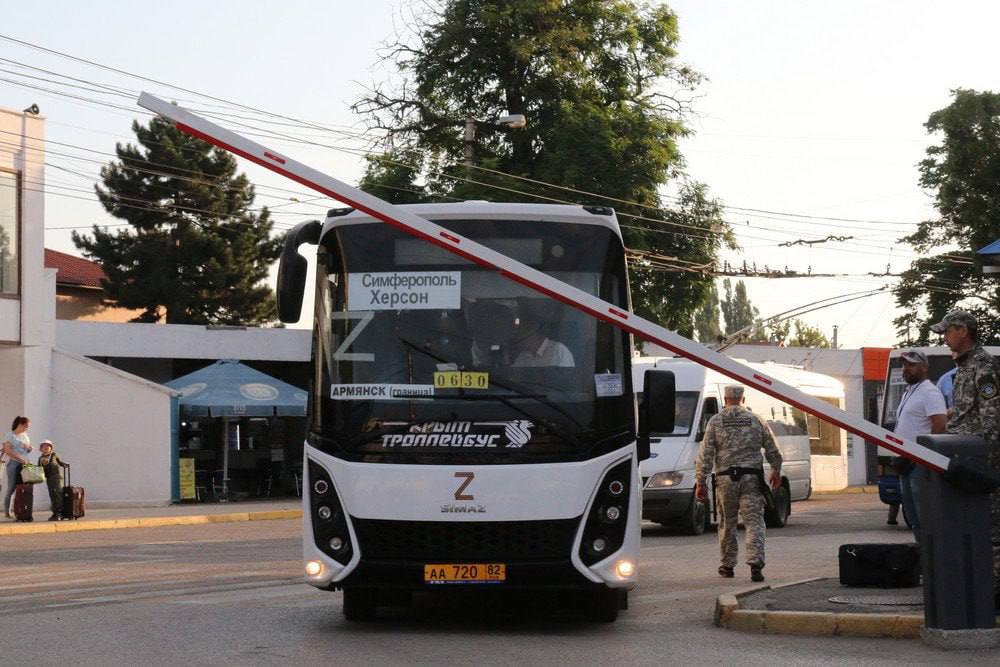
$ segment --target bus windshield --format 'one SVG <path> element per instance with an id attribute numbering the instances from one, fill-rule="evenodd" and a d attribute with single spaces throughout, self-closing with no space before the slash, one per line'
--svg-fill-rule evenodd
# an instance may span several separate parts
<path id="1" fill-rule="evenodd" d="M 368 461 L 454 462 L 458 460 L 499 463 L 587 458 L 628 443 L 634 432 L 634 410 L 628 369 L 630 341 L 626 333 L 498 274 L 381 223 L 337 225 L 325 236 L 319 251 L 314 352 L 316 358 L 311 431 L 317 448 L 345 457 Z M 580 289 L 627 308 L 627 287 L 621 241 L 609 228 L 598 225 L 532 221 L 474 220 L 439 223 Z"/>

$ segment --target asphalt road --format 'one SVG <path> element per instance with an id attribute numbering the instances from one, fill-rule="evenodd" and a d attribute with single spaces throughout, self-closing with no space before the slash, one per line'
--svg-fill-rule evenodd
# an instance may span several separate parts
<path id="1" fill-rule="evenodd" d="M 319 591 L 300 583 L 300 526 L 298 521 L 268 521 L 198 526 L 119 530 L 0 538 L 0 664 L 73 665 L 441 664 L 447 661 L 474 664 L 888 664 L 1000 664 L 1000 651 L 948 653 L 929 648 L 914 640 L 873 640 L 750 635 L 720 630 L 711 625 L 714 600 L 720 592 L 750 587 L 748 568 L 739 567 L 734 581 L 717 577 L 717 545 L 715 533 L 694 537 L 671 534 L 650 523 L 644 530 L 640 585 L 630 597 L 630 606 L 613 626 L 586 623 L 574 609 L 544 596 L 513 598 L 470 592 L 417 597 L 411 607 L 383 609 L 375 624 L 350 624 L 342 619 L 340 594 Z M 854 541 L 907 541 L 907 530 L 886 527 L 884 506 L 872 495 L 821 496 L 795 505 L 789 527 L 769 532 L 767 576 L 772 584 L 835 574 L 838 544 Z"/>

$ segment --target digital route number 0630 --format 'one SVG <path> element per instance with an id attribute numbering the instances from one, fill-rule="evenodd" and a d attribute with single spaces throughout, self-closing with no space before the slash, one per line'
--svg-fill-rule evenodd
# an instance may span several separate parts
<path id="1" fill-rule="evenodd" d="M 487 389 L 489 386 L 489 374 L 485 372 L 444 371 L 433 373 L 434 387 L 438 389 Z"/>

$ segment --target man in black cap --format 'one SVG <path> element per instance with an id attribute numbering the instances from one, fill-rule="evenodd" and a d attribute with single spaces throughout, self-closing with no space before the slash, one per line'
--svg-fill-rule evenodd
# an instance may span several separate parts
<path id="1" fill-rule="evenodd" d="M 930 326 L 932 331 L 943 335 L 945 342 L 954 355 L 957 368 L 953 386 L 953 400 L 946 429 L 946 433 L 971 434 L 983 437 L 989 445 L 989 466 L 994 474 L 1000 474 L 1000 400 L 997 393 L 1000 388 L 1000 365 L 979 343 L 977 321 L 973 315 L 963 310 L 950 311 L 939 323 Z M 1000 489 L 991 495 L 991 530 L 995 592 L 1000 600 L 1000 540 Z"/>
<path id="2" fill-rule="evenodd" d="M 929 364 L 928 357 L 918 350 L 907 350 L 901 354 L 903 379 L 907 384 L 896 410 L 896 424 L 893 432 L 913 441 L 920 435 L 945 432 L 947 417 L 947 407 L 941 391 L 927 379 Z M 920 541 L 919 494 L 919 476 L 912 474 L 914 463 L 899 457 L 894 465 L 899 472 L 900 489 L 904 509 L 916 540 Z"/>

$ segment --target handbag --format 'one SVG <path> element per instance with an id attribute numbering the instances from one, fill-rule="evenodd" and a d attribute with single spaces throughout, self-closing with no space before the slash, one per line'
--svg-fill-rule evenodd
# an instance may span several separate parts
<path id="1" fill-rule="evenodd" d="M 23 464 L 21 471 L 21 477 L 22 483 L 31 484 L 42 483 L 46 481 L 44 470 L 41 466 L 30 464 Z"/>

